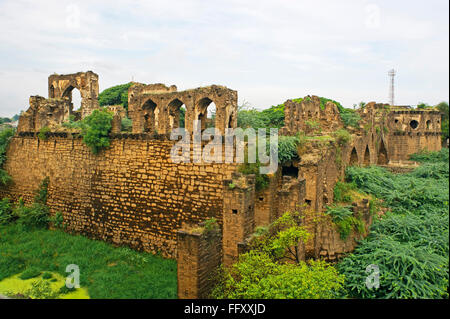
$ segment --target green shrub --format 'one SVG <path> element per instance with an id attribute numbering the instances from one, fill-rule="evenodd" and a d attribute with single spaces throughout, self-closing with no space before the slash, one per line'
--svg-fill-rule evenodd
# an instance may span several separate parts
<path id="1" fill-rule="evenodd" d="M 12 207 L 12 206 L 8 198 L 5 198 L 0 201 L 0 225 L 4 225 L 9 223 L 13 220 Z"/>
<path id="2" fill-rule="evenodd" d="M 333 221 L 335 224 L 340 235 L 341 239 L 345 240 L 351 232 L 353 229 L 360 234 L 365 234 L 365 224 L 361 219 L 354 216 L 350 206 L 328 206 L 325 213 L 331 216 Z"/>
<path id="3" fill-rule="evenodd" d="M 43 127 L 39 130 L 38 137 L 41 140 L 47 140 L 48 138 L 47 132 L 48 134 L 51 131 L 49 127 L 45 126 Z"/>
<path id="4" fill-rule="evenodd" d="M 380 167 L 359 168 L 353 167 L 348 168 L 346 174 L 347 181 L 354 183 L 359 189 L 383 200 L 383 204 L 389 207 L 391 211 L 373 223 L 369 236 L 361 242 L 352 254 L 342 260 L 338 265 L 339 272 L 345 276 L 345 285 L 351 297 L 358 298 L 448 298 L 449 268 L 449 215 L 448 211 L 449 193 L 449 178 L 448 149 L 440 152 L 417 154 L 411 157 L 423 163 L 418 169 L 406 174 L 394 174 Z M 370 289 L 364 284 L 367 277 L 366 267 L 371 264 L 378 265 L 380 272 L 380 287 Z"/>
<path id="5" fill-rule="evenodd" d="M 34 202 L 39 203 L 45 205 L 47 201 L 48 189 L 49 181 L 49 177 L 45 177 L 40 184 L 35 196 L 34 201 Z"/>
<path id="6" fill-rule="evenodd" d="M 15 132 L 15 129 L 11 128 L 7 128 L 0 131 L 0 185 L 5 185 L 12 179 L 6 171 L 2 169 L 2 167 L 6 159 L 6 151 L 9 144 L 10 139 L 14 136 Z"/>
<path id="7" fill-rule="evenodd" d="M 286 163 L 298 158 L 298 152 L 297 150 L 299 145 L 301 141 L 300 135 L 298 134 L 295 136 L 279 136 L 278 139 L 278 160 L 280 164 Z"/>
<path id="8" fill-rule="evenodd" d="M 14 210 L 14 213 L 18 218 L 16 223 L 24 230 L 30 230 L 36 228 L 47 228 L 50 220 L 49 217 L 49 212 L 48 207 L 42 204 L 38 203 L 33 203 L 31 206 L 27 206 L 19 204 Z"/>
<path id="9" fill-rule="evenodd" d="M 29 267 L 23 272 L 19 275 L 19 278 L 23 280 L 25 280 L 37 277 L 38 276 L 41 274 L 41 270 L 35 267 Z"/>
<path id="10" fill-rule="evenodd" d="M 86 145 L 91 148 L 92 152 L 96 154 L 102 149 L 110 146 L 109 134 L 112 127 L 111 120 L 112 122 L 113 117 L 112 113 L 104 109 L 96 109 L 90 115 L 86 117 L 82 120 L 83 124 L 82 130 L 83 140 Z"/>
<path id="11" fill-rule="evenodd" d="M 240 256 L 238 263 L 234 264 L 230 269 L 223 268 L 216 285 L 212 293 L 213 298 L 240 299 L 310 299 L 336 298 L 341 295 L 344 278 L 340 276 L 334 267 L 322 261 L 301 262 L 299 265 L 275 263 L 266 253 L 251 251 Z"/>
<path id="12" fill-rule="evenodd" d="M 335 138 L 338 145 L 341 146 L 341 147 L 346 145 L 351 141 L 352 137 L 350 133 L 346 130 L 344 129 L 340 129 L 335 132 L 334 133 Z"/>
<path id="13" fill-rule="evenodd" d="M 127 117 L 123 117 L 121 120 L 121 131 L 127 132 L 131 132 L 132 130 L 132 120 Z"/>
<path id="14" fill-rule="evenodd" d="M 343 122 L 345 127 L 348 127 L 359 128 L 360 123 L 361 119 L 360 115 L 354 110 L 350 109 L 344 109 L 340 112 L 340 116 Z"/>
<path id="15" fill-rule="evenodd" d="M 335 185 L 334 190 L 334 201 L 337 202 L 351 203 L 353 200 L 351 193 L 351 191 L 356 190 L 356 184 L 352 183 L 347 183 L 342 181 L 338 181 Z"/>
<path id="16" fill-rule="evenodd" d="M 122 105 L 126 109 L 128 109 L 128 91 L 129 87 L 134 83 L 130 82 L 125 84 L 117 85 L 104 90 L 99 94 L 98 98 L 100 106 L 115 105 Z"/>

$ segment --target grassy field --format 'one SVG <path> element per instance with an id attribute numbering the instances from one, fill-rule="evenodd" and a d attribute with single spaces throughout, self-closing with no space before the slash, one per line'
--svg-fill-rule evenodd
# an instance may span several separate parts
<path id="1" fill-rule="evenodd" d="M 58 230 L 37 229 L 25 232 L 18 224 L 11 224 L 6 226 L 0 226 L 0 288 L 15 285 L 19 286 L 17 279 L 26 281 L 32 278 L 41 278 L 46 273 L 54 274 L 53 287 L 59 281 L 62 287 L 64 283 L 58 274 L 65 277 L 69 274 L 65 272 L 67 264 L 78 264 L 80 271 L 80 283 L 82 288 L 86 288 L 90 298 L 177 298 L 177 284 L 176 261 L 147 253 L 137 252 L 125 247 L 116 248 L 107 243 L 93 240 L 80 236 L 71 235 Z"/>

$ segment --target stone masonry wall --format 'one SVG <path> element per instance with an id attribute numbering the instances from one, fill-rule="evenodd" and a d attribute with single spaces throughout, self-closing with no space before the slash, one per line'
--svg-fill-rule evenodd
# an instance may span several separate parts
<path id="1" fill-rule="evenodd" d="M 153 252 L 161 251 L 164 256 L 175 257 L 176 243 L 176 233 L 183 223 L 197 224 L 213 216 L 222 224 L 223 195 L 223 181 L 230 178 L 236 166 L 232 164 L 195 164 L 191 163 L 175 164 L 170 161 L 170 151 L 174 142 L 166 139 L 148 139 L 116 138 L 112 139 L 110 148 L 95 156 L 79 138 L 68 137 L 51 137 L 44 141 L 34 137 L 15 137 L 11 140 L 7 153 L 7 160 L 4 166 L 13 179 L 13 183 L 7 188 L 0 188 L 0 196 L 6 196 L 18 201 L 20 196 L 27 202 L 31 202 L 40 183 L 47 175 L 50 180 L 48 190 L 48 204 L 52 212 L 61 211 L 68 225 L 68 229 L 94 238 Z"/>

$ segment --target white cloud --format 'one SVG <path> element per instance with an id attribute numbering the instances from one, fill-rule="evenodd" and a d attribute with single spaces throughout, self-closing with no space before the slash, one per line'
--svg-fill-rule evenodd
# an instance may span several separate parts
<path id="1" fill-rule="evenodd" d="M 26 108 L 29 95 L 47 95 L 47 76 L 53 72 L 64 73 L 92 70 L 100 75 L 100 89 L 133 80 L 147 83 L 160 82 L 175 84 L 181 89 L 211 84 L 222 84 L 238 90 L 240 100 L 245 99 L 260 108 L 280 103 L 287 99 L 308 94 L 317 94 L 335 99 L 349 106 L 362 100 L 387 101 L 388 89 L 387 70 L 393 67 L 398 70 L 396 95 L 398 104 L 414 104 L 420 101 L 435 103 L 448 99 L 448 38 L 449 34 L 448 1 L 334 1 L 254 0 L 208 1 L 194 0 L 172 1 L 105 1 L 2 0 L 0 4 L 0 93 L 2 99 L 1 115 L 12 115 Z"/>

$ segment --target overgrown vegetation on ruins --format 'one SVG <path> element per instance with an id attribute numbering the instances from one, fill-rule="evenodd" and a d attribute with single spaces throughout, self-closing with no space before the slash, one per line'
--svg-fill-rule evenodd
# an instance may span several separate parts
<path id="1" fill-rule="evenodd" d="M 0 131 L 0 185 L 4 185 L 8 183 L 10 181 L 10 177 L 8 174 L 2 167 L 6 159 L 6 152 L 9 142 L 11 138 L 15 133 L 15 129 L 11 128 L 7 128 Z"/>
<path id="2" fill-rule="evenodd" d="M 83 137 L 83 142 L 91 149 L 94 154 L 97 154 L 101 149 L 109 147 L 110 143 L 109 133 L 110 133 L 112 126 L 111 122 L 113 118 L 112 113 L 107 110 L 103 108 L 103 109 L 94 110 L 91 114 L 80 121 L 73 121 L 73 117 L 67 122 L 63 123 L 63 126 L 67 128 L 80 130 L 81 134 Z"/>
<path id="3" fill-rule="evenodd" d="M 346 176 L 347 181 L 354 184 L 361 190 L 382 199 L 390 211 L 372 225 L 370 235 L 360 243 L 353 253 L 338 263 L 338 269 L 345 277 L 345 286 L 350 297 L 361 298 L 437 298 L 448 297 L 448 288 L 449 270 L 448 266 L 449 246 L 449 153 L 447 148 L 438 153 L 425 153 L 412 156 L 413 160 L 422 162 L 422 166 L 407 174 L 393 174 L 383 168 L 373 166 L 368 168 L 348 167 Z M 364 284 L 367 277 L 366 268 L 370 264 L 380 267 L 379 289 L 370 289 Z"/>
<path id="4" fill-rule="evenodd" d="M 249 244 L 250 251 L 240 255 L 238 262 L 229 269 L 221 268 L 217 274 L 215 287 L 212 293 L 213 298 L 235 298 L 239 299 L 256 298 L 283 299 L 287 298 L 300 299 L 335 298 L 342 294 L 344 278 L 334 267 L 321 260 L 304 262 L 299 255 L 299 246 L 305 243 L 311 236 L 301 224 L 302 217 L 296 212 L 287 212 L 268 227 L 261 227 L 256 230 Z"/>
<path id="5" fill-rule="evenodd" d="M 104 90 L 99 94 L 98 98 L 100 106 L 115 105 L 122 105 L 126 109 L 128 109 L 128 88 L 134 83 L 130 82 L 129 83 L 117 85 Z"/>

